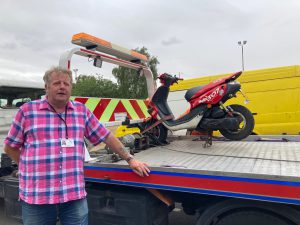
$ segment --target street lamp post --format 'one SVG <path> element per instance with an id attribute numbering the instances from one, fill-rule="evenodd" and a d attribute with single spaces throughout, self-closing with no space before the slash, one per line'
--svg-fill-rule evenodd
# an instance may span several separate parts
<path id="1" fill-rule="evenodd" d="M 242 69 L 244 72 L 244 47 L 243 49 L 244 45 L 248 42 L 245 40 L 241 41 L 238 41 L 238 45 L 241 46 L 242 54 Z"/>
<path id="2" fill-rule="evenodd" d="M 75 84 L 77 81 L 77 75 L 78 69 L 76 68 L 77 69 L 73 69 L 73 70 L 75 74 Z"/>

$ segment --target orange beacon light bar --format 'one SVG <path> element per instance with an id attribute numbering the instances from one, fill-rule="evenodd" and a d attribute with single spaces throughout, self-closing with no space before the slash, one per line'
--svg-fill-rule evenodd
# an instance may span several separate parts
<path id="1" fill-rule="evenodd" d="M 94 49 L 101 52 L 117 57 L 121 59 L 127 60 L 132 62 L 141 61 L 147 62 L 148 60 L 147 56 L 144 55 L 135 51 L 131 50 L 125 48 L 104 40 L 85 33 L 79 33 L 72 36 L 72 43 L 86 48 L 89 49 Z"/>

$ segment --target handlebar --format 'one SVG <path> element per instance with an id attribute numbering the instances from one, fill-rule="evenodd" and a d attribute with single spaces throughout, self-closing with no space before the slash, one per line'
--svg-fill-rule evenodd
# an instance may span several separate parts
<path id="1" fill-rule="evenodd" d="M 179 80 L 185 80 L 182 78 L 176 77 L 176 75 L 174 75 L 174 76 L 167 73 L 164 73 L 162 74 L 157 78 L 160 79 L 161 82 L 164 82 L 169 81 L 171 85 L 174 83 L 178 83 Z"/>

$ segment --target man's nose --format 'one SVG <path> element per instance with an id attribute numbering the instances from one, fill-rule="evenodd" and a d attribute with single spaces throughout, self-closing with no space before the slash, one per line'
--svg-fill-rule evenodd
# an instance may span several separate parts
<path id="1" fill-rule="evenodd" d="M 61 88 L 65 88 L 67 86 L 64 82 L 60 82 L 59 88 L 60 87 Z"/>

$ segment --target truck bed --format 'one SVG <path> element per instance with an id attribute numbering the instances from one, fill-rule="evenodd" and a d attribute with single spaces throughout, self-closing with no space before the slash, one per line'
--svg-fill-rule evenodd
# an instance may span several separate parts
<path id="1" fill-rule="evenodd" d="M 203 194 L 260 200 L 294 204 L 300 205 L 300 142 L 255 141 L 244 141 L 240 142 L 226 141 L 214 141 L 212 146 L 208 148 L 202 148 L 202 141 L 194 141 L 190 138 L 184 138 L 181 140 L 174 140 L 169 145 L 151 148 L 135 154 L 135 158 L 148 164 L 151 169 L 151 173 L 149 177 L 140 177 L 134 174 L 128 167 L 127 163 L 123 161 L 112 163 L 101 162 L 87 163 L 85 166 L 85 176 L 87 181 L 158 189 Z"/>

